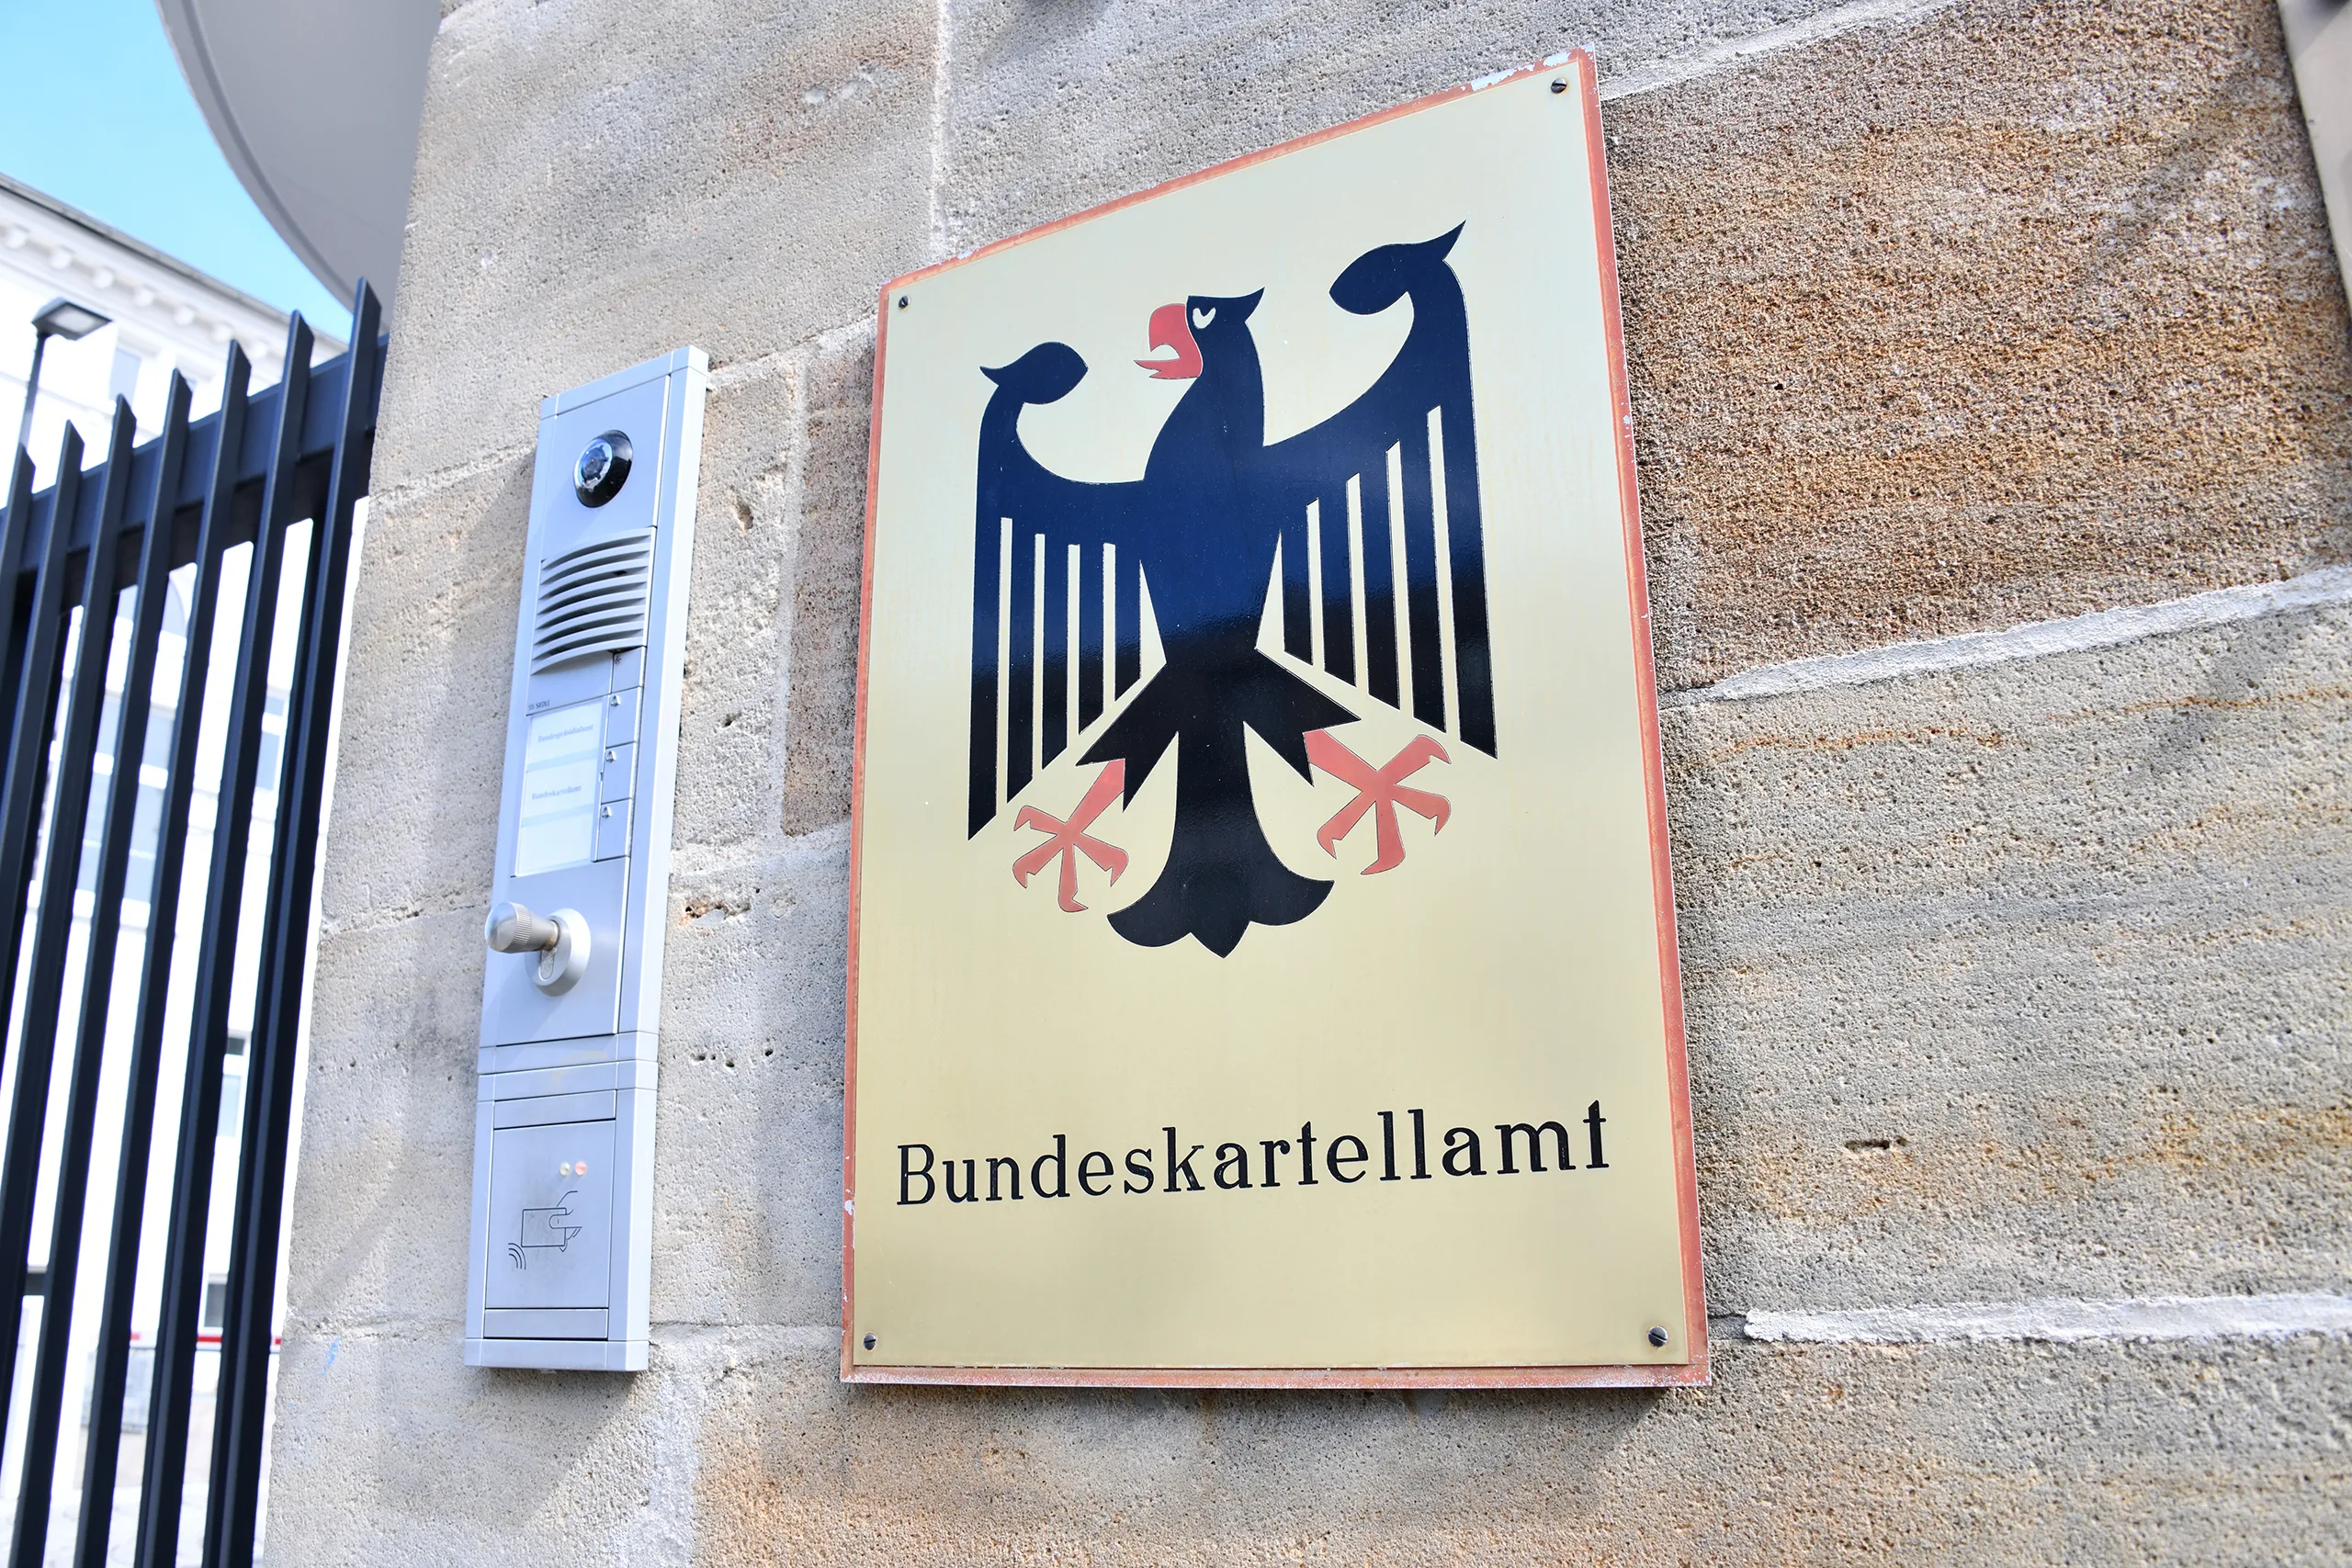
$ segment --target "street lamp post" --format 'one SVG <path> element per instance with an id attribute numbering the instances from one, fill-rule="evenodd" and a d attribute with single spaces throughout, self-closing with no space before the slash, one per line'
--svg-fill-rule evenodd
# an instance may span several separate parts
<path id="1" fill-rule="evenodd" d="M 36 337 L 20 420 L 17 448 L 22 454 L 28 445 L 46 342 L 52 336 L 76 342 L 110 322 L 110 318 L 62 297 L 51 299 L 31 319 Z"/>

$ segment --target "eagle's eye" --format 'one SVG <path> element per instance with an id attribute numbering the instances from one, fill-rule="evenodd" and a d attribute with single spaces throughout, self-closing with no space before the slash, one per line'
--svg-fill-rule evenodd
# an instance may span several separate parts
<path id="1" fill-rule="evenodd" d="M 1192 326 L 1196 331 L 1205 331 L 1212 323 L 1216 316 L 1216 309 L 1213 307 L 1205 310 L 1195 308 L 1192 312 Z"/>

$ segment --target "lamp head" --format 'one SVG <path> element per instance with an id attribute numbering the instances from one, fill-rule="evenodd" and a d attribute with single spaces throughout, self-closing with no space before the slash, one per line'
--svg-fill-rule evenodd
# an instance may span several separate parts
<path id="1" fill-rule="evenodd" d="M 111 322 L 111 318 L 65 298 L 60 297 L 48 301 L 31 319 L 38 333 L 76 342 Z"/>

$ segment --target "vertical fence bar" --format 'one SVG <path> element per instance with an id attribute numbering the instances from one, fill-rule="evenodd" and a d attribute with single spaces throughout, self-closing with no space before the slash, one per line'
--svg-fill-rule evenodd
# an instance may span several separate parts
<path id="1" fill-rule="evenodd" d="M 188 443 L 188 383 L 173 370 L 148 507 L 131 607 L 131 651 L 122 682 L 122 721 L 115 731 L 115 762 L 99 853 L 99 883 L 89 925 L 89 981 L 83 990 L 83 1034 L 105 1034 L 113 992 L 113 970 L 139 812 L 139 774 L 146 756 L 148 716 L 155 708 L 155 660 L 172 592 L 172 504 Z M 115 1472 L 122 1449 L 122 1393 L 130 1377 L 131 1291 L 139 1263 L 139 1216 L 146 1201 L 146 1163 L 155 1121 L 155 1056 L 145 1031 L 134 1026 L 122 1118 L 122 1148 L 115 1162 L 115 1213 L 130 1216 L 130 1254 L 122 1250 L 122 1224 L 115 1224 L 99 1315 L 99 1337 L 89 1380 L 89 1438 L 83 1450 L 83 1522 L 75 1534 L 75 1563 L 103 1568 L 115 1507 Z M 163 943 L 163 968 L 155 968 L 155 933 L 172 927 L 172 912 L 151 883 L 148 908 L 148 966 L 142 976 L 169 975 L 169 935 Z M 159 840 L 158 880 L 170 840 Z"/>
<path id="2" fill-rule="evenodd" d="M 106 674 L 112 649 L 119 534 L 130 484 L 135 423 L 128 403 L 118 397 L 95 535 L 85 552 L 80 589 L 81 629 L 67 703 L 20 1037 L 24 1064 L 31 1066 L 39 1043 L 48 1042 L 52 1061 L 66 1039 L 58 1030 L 90 800 L 93 761 L 106 697 Z M 67 1116 L 56 1170 L 46 1288 L 23 1450 L 12 1568 L 41 1568 L 50 1517 L 61 1404 L 66 1373 L 82 1207 L 105 1032 L 75 1036 L 67 1082 Z M 40 1073 L 40 1093 L 32 1096 L 20 1070 L 17 1106 L 36 1100 L 44 1116 L 54 1070 Z M 71 534 L 62 494 L 51 527 Z M 121 788 L 121 770 L 115 770 L 107 785 L 109 795 Z M 85 985 L 96 972 L 94 952 L 85 968 Z M 71 1250 L 59 1250 L 60 1236 L 70 1236 Z"/>
<path id="3" fill-rule="evenodd" d="M 165 782 L 138 999 L 135 1006 L 116 1190 L 116 1211 L 98 1323 L 75 1562 L 79 1568 L 105 1568 L 111 1529 L 130 1344 L 130 1327 L 182 858 L 172 851 L 183 841 L 193 784 L 195 745 L 209 651 L 216 516 L 226 509 L 207 505 L 196 550 L 198 589 L 185 641 L 183 690 L 175 711 L 175 754 Z M 171 592 L 173 513 L 188 441 L 189 387 L 175 371 L 172 377 L 137 580 L 132 640 L 115 764 L 136 779 L 144 761 L 158 653 Z M 118 928 L 133 842 L 138 789 L 113 797 L 98 884 L 92 954 L 111 953 L 114 943 L 102 935 Z M 223 401 L 223 435 L 243 435 L 243 377 L 233 373 L 229 383 L 234 400 Z M 94 981 L 85 994 L 85 1031 L 107 1009 L 109 990 Z"/>
<path id="4" fill-rule="evenodd" d="M 21 665 L 18 643 L 24 601 L 17 578 L 34 511 L 32 482 L 34 468 L 28 455 L 20 448 L 16 455 L 5 524 L 0 524 L 0 660 L 5 660 L 5 674 L 0 674 L 0 728 L 12 723 L 16 698 L 16 676 Z"/>
<path id="5" fill-rule="evenodd" d="M 13 998 L 20 958 L 29 874 L 47 769 L 58 654 L 63 618 L 64 567 L 81 482 L 82 438 L 69 422 L 63 439 L 30 609 L 26 620 L 17 699 L 0 798 L 0 898 L 6 902 L 0 922 L 0 998 Z M 54 1030 L 45 1041 L 28 1031 L 18 1033 L 5 1163 L 0 1165 L 0 1415 L 13 1403 L 16 1361 L 20 1341 L 32 1205 L 39 1175 L 54 1041 Z"/>
<path id="6" fill-rule="evenodd" d="M 326 504 L 312 526 L 309 598 L 287 723 L 272 892 L 257 982 L 222 1349 L 206 1562 L 224 1564 L 251 1563 L 258 1532 L 258 1505 L 297 1052 L 306 989 L 310 929 L 356 503 L 368 488 L 371 457 L 379 306 L 364 278 L 356 292 L 345 393 Z"/>
<path id="7" fill-rule="evenodd" d="M 309 379 L 311 334 L 298 314 L 291 323 L 249 571 L 215 820 L 201 955 L 198 966 L 159 1323 L 137 1562 L 141 1568 L 173 1568 L 179 1532 L 195 1358 L 200 1328 L 205 1253 L 230 1007 L 267 676 L 268 655 Z"/>
<path id="8" fill-rule="evenodd" d="M 134 1071 L 127 1109 L 114 1236 L 109 1257 L 107 1301 L 100 1325 L 101 1346 L 119 1340 L 127 1357 L 146 1196 L 156 1082 L 168 1018 L 168 997 L 204 699 L 219 597 L 220 565 L 232 521 L 236 453 L 241 449 L 246 420 L 250 366 L 240 345 L 232 344 L 226 367 L 213 472 L 208 479 L 195 554 L 195 581 L 183 658 L 182 687 L 174 719 L 174 750 L 166 781 L 147 942 L 134 1025 Z M 104 1568 L 111 1513 L 92 1514 L 85 1508 L 82 1551 L 88 1568 Z M 154 1426 L 161 1417 L 160 1358 L 149 1411 L 150 1457 Z M 116 1449 L 100 1455 L 109 1498 L 119 1459 Z M 150 528 L 170 528 L 167 506 L 161 501 Z M 145 1537 L 148 1497 L 141 1496 L 141 1534 Z M 96 1483 L 99 1473 L 85 1472 L 85 1491 Z M 161 581 L 155 612 L 162 613 Z M 176 1522 L 177 1495 L 171 1501 Z"/>

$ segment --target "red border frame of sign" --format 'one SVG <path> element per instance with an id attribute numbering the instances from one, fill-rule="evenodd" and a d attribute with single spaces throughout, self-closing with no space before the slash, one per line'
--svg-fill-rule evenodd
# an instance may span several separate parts
<path id="1" fill-rule="evenodd" d="M 1037 1387 L 1063 1386 L 1330 1389 L 1650 1387 L 1703 1385 L 1711 1381 L 1691 1115 L 1659 725 L 1616 262 L 1595 67 L 1589 51 L 1578 51 L 1457 86 L 1185 175 L 905 275 L 883 288 L 879 299 L 869 449 L 855 721 L 848 922 L 843 1169 L 842 1377 L 851 1383 Z M 854 1228 L 858 987 L 865 750 L 873 592 L 873 547 L 888 330 L 893 293 L 915 281 L 1147 199 L 1481 90 L 1544 72 L 1570 73 L 1583 99 L 1611 397 L 1617 416 L 1617 462 L 1642 733 L 1684 1280 L 1684 1327 L 1691 1356 L 1682 1364 L 1292 1368 L 1196 1367 L 859 1366 L 854 1359 Z"/>

